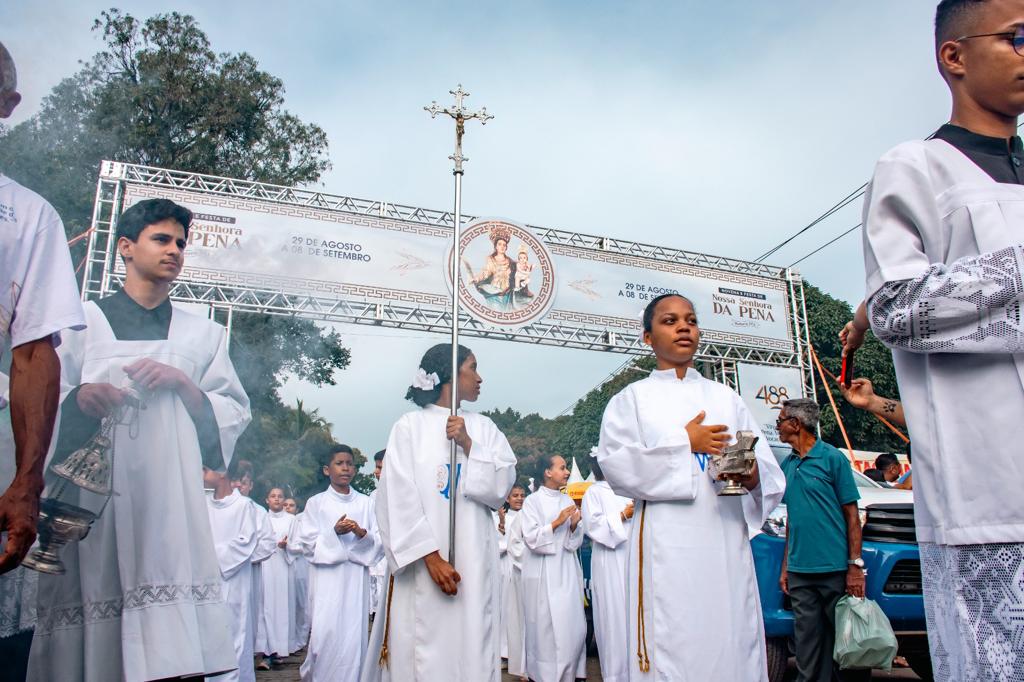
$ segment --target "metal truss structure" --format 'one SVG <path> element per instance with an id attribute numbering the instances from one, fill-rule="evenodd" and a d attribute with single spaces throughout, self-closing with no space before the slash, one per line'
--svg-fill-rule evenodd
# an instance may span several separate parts
<path id="1" fill-rule="evenodd" d="M 119 288 L 123 275 L 116 270 L 115 234 L 126 185 L 143 185 L 170 190 L 184 190 L 291 205 L 296 205 L 446 227 L 452 225 L 453 213 L 242 180 L 114 162 L 103 161 L 98 182 L 83 282 L 83 300 L 105 296 Z M 742 362 L 800 368 L 803 376 L 805 395 L 813 395 L 814 383 L 809 354 L 809 340 L 802 281 L 797 271 L 741 260 L 537 226 L 529 227 L 548 244 L 598 250 L 750 275 L 786 280 L 794 347 L 784 351 L 722 342 L 707 332 L 697 359 L 715 374 L 715 379 L 736 387 L 736 363 Z M 228 327 L 235 311 L 299 316 L 325 322 L 340 322 L 441 333 L 450 330 L 451 312 L 397 300 L 385 303 L 341 299 L 312 293 L 299 295 L 276 290 L 179 280 L 170 293 L 175 301 L 208 305 L 227 314 Z M 650 352 L 638 336 L 557 321 L 546 321 L 515 329 L 497 329 L 460 314 L 460 329 L 467 335 L 493 339 L 644 356 Z"/>

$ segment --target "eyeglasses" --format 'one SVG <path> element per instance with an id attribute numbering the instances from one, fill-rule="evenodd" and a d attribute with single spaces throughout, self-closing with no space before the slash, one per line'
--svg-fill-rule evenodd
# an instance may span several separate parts
<path id="1" fill-rule="evenodd" d="M 793 416 L 783 417 L 781 417 L 781 416 L 777 418 L 776 423 L 777 426 L 780 426 L 787 421 L 797 418 Z"/>
<path id="2" fill-rule="evenodd" d="M 956 39 L 955 42 L 976 38 L 985 37 L 1008 37 L 1012 44 L 1014 51 L 1020 56 L 1024 56 L 1024 24 L 1017 27 L 1015 31 L 981 34 L 962 36 Z"/>

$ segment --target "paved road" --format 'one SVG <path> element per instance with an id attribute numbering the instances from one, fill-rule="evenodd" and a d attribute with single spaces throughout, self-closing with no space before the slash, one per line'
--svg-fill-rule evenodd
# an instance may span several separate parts
<path id="1" fill-rule="evenodd" d="M 256 676 L 257 682 L 296 682 L 300 681 L 299 672 L 299 667 L 305 652 L 299 652 L 298 654 L 283 660 L 281 666 L 270 672 L 257 672 Z M 895 669 L 891 672 L 875 671 L 872 677 L 873 680 L 919 680 L 920 678 L 911 671 L 906 669 Z M 601 680 L 600 672 L 597 658 L 588 658 L 588 682 L 596 682 Z M 516 682 L 516 678 L 503 673 L 502 682 Z M 795 672 L 791 665 L 787 680 L 795 679 Z"/>

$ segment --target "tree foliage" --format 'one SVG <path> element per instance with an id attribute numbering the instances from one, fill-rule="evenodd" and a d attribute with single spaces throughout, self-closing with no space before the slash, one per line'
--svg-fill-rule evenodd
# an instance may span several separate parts
<path id="1" fill-rule="evenodd" d="M 305 123 L 285 110 L 283 81 L 262 70 L 251 54 L 217 54 L 193 17 L 173 12 L 141 21 L 114 8 L 101 14 L 92 27 L 104 46 L 75 73 L 61 81 L 43 101 L 40 112 L 13 128 L 0 127 L 0 169 L 48 199 L 62 216 L 69 236 L 81 233 L 90 223 L 100 161 L 107 159 L 286 185 L 315 182 L 329 166 L 326 135 L 318 125 Z M 254 462 L 258 481 L 287 483 L 302 497 L 324 486 L 318 459 L 319 450 L 333 445 L 329 424 L 314 412 L 282 404 L 277 392 L 289 373 L 318 386 L 335 383 L 335 375 L 349 364 L 349 354 L 337 332 L 323 330 L 311 321 L 285 316 L 235 314 L 230 355 L 252 402 L 253 421 L 236 448 L 236 456 Z M 84 241 L 73 250 L 76 264 L 84 253 Z M 372 488 L 365 479 L 356 484 Z"/>
<path id="2" fill-rule="evenodd" d="M 107 159 L 286 185 L 314 182 L 329 166 L 326 133 L 317 125 L 304 123 L 283 108 L 284 87 L 281 80 L 260 69 L 250 54 L 216 54 L 194 18 L 177 12 L 156 15 L 143 22 L 114 8 L 96 19 L 93 28 L 106 47 L 86 62 L 77 73 L 61 81 L 44 100 L 40 112 L 12 129 L 0 129 L 0 165 L 8 174 L 45 195 L 62 216 L 71 234 L 81 232 L 89 223 L 100 160 Z"/>

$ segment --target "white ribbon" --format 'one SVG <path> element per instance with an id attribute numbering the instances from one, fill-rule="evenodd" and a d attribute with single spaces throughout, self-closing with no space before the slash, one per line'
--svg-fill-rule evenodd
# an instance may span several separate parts
<path id="1" fill-rule="evenodd" d="M 417 371 L 412 382 L 412 386 L 418 389 L 427 391 L 435 389 L 440 382 L 439 375 L 435 372 L 427 374 L 421 366 Z"/>

